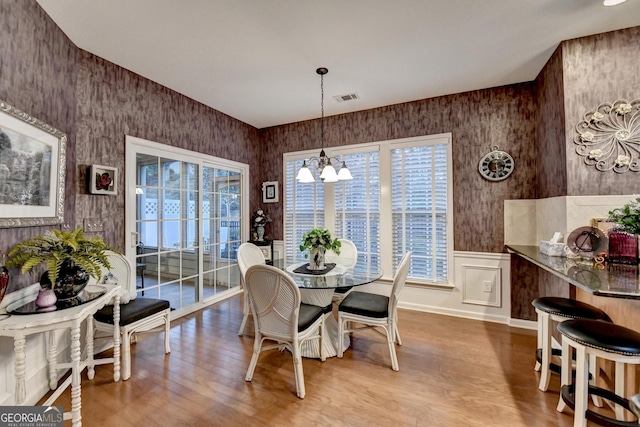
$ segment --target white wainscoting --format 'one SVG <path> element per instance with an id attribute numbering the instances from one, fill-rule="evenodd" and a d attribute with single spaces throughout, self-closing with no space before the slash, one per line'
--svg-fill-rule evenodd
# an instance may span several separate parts
<path id="1" fill-rule="evenodd" d="M 502 291 L 502 272 L 500 267 L 489 267 L 473 264 L 463 264 L 461 267 L 462 277 L 461 282 L 463 294 L 462 301 L 465 304 L 473 304 L 494 307 L 502 307 L 501 295 Z"/>
<path id="2" fill-rule="evenodd" d="M 399 302 L 399 308 L 414 310 L 505 324 L 522 327 L 522 323 L 512 321 L 510 317 L 510 254 L 503 253 L 454 252 L 454 263 L 452 267 L 453 277 L 451 286 L 428 286 L 407 284 L 404 289 Z M 377 282 L 361 287 L 361 289 L 388 295 L 390 283 Z M 485 282 L 491 282 L 491 289 L 488 293 L 484 291 Z"/>
<path id="3" fill-rule="evenodd" d="M 273 259 L 280 259 L 284 258 L 285 254 L 284 245 L 284 241 L 280 240 L 274 240 L 274 244 L 273 249 L 274 253 L 273 255 Z"/>

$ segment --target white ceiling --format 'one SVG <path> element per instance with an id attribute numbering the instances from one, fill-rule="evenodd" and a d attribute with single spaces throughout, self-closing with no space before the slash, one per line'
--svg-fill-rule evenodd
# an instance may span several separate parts
<path id="1" fill-rule="evenodd" d="M 77 46 L 257 128 L 261 128 L 320 117 L 320 78 L 315 71 L 320 66 L 330 69 L 324 79 L 326 116 L 466 91 L 534 80 L 560 41 L 640 25 L 640 0 L 630 0 L 616 7 L 604 7 L 600 0 L 208 0 L 36 0 Z M 361 99 L 339 103 L 332 96 L 356 92 Z"/>

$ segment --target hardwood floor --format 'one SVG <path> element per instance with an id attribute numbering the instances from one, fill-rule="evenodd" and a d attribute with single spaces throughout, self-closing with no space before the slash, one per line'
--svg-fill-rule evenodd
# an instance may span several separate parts
<path id="1" fill-rule="evenodd" d="M 82 395 L 82 417 L 85 426 L 337 426 L 506 426 L 571 426 L 573 413 L 561 414 L 556 412 L 559 384 L 559 377 L 553 374 L 549 391 L 544 393 L 537 390 L 538 375 L 534 370 L 535 332 L 496 324 L 399 309 L 402 346 L 397 348 L 400 372 L 392 371 L 385 339 L 370 331 L 357 333 L 343 359 L 331 358 L 323 362 L 311 359 L 303 359 L 307 398 L 301 400 L 296 397 L 292 360 L 288 352 L 266 352 L 261 355 L 252 383 L 243 381 L 253 346 L 253 324 L 247 327 L 247 334 L 240 338 L 237 333 L 241 319 L 242 296 L 236 297 L 173 322 L 171 336 L 171 353 L 165 356 L 161 333 L 142 335 L 133 347 L 132 376 L 128 381 L 112 383 L 112 366 L 97 366 L 95 379 L 89 382 L 83 374 Z M 70 394 L 68 389 L 57 403 L 70 407 Z"/>

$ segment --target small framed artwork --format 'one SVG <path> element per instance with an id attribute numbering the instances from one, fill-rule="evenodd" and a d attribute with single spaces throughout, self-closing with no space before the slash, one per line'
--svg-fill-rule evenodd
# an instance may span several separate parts
<path id="1" fill-rule="evenodd" d="M 263 199 L 263 203 L 274 203 L 279 201 L 278 194 L 278 181 L 272 181 L 270 182 L 263 182 L 262 185 Z"/>
<path id="2" fill-rule="evenodd" d="M 64 209 L 66 150 L 67 135 L 51 126 L 0 100 L 0 228 L 37 226 L 59 224 L 64 221 Z"/>
<path id="3" fill-rule="evenodd" d="M 89 176 L 90 189 L 90 193 L 94 194 L 111 195 L 117 195 L 117 168 L 108 166 L 96 165 L 92 165 Z"/>
<path id="4" fill-rule="evenodd" d="M 600 229 L 602 231 L 606 234 L 608 234 L 609 229 L 610 229 L 617 225 L 616 223 L 607 221 L 607 218 L 592 218 L 591 221 L 591 227 Z"/>

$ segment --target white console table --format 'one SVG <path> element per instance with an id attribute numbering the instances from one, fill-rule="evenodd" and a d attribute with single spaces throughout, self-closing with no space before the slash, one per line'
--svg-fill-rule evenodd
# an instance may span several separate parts
<path id="1" fill-rule="evenodd" d="M 120 381 L 120 332 L 118 327 L 120 318 L 120 300 L 119 285 L 89 285 L 86 290 L 97 291 L 103 290 L 104 294 L 93 300 L 77 306 L 45 313 L 29 314 L 14 314 L 0 320 L 0 336 L 13 337 L 15 358 L 15 403 L 20 406 L 26 400 L 25 377 L 25 369 L 26 355 L 25 350 L 26 336 L 39 333 L 48 333 L 48 351 L 47 359 L 49 371 L 49 383 L 51 390 L 56 390 L 43 405 L 50 406 L 71 384 L 71 411 L 64 414 L 64 419 L 71 419 L 73 426 L 81 427 L 81 374 L 86 366 L 88 378 L 93 379 L 95 373 L 94 366 L 113 362 L 114 381 Z M 113 358 L 93 359 L 93 315 L 111 301 L 114 306 L 114 351 Z M 56 349 L 54 335 L 55 330 L 70 329 L 71 362 L 58 363 L 56 359 Z M 87 321 L 86 336 L 86 357 L 81 361 L 80 327 L 85 320 Z M 57 369 L 71 369 L 71 375 L 58 387 Z"/>

